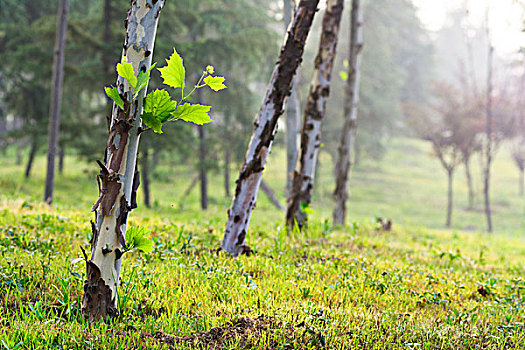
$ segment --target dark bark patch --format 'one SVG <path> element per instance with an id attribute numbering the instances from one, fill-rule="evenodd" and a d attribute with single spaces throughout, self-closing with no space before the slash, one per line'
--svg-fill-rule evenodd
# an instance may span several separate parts
<path id="1" fill-rule="evenodd" d="M 92 211 L 95 211 L 100 206 L 103 216 L 109 216 L 111 212 L 114 207 L 122 185 L 119 181 L 120 181 L 119 175 L 115 173 L 110 173 L 106 167 L 99 161 L 97 162 L 101 167 L 101 173 L 97 177 L 99 184 L 99 198 L 92 208 Z"/>
<path id="2" fill-rule="evenodd" d="M 127 114 L 123 111 L 121 109 L 118 113 L 118 118 L 111 128 L 109 137 L 108 139 L 107 148 L 109 152 L 112 156 L 110 159 L 109 169 L 116 173 L 120 172 L 120 169 L 128 141 L 129 137 L 129 132 L 132 128 L 132 124 L 125 120 Z"/>
<path id="3" fill-rule="evenodd" d="M 117 217 L 115 230 L 120 243 L 125 248 L 127 247 L 124 235 L 123 234 L 121 229 L 122 225 L 126 225 L 129 212 L 131 211 L 131 209 L 128 205 L 126 200 L 125 195 L 122 195 L 120 202 L 119 212 Z"/>
<path id="4" fill-rule="evenodd" d="M 132 190 L 130 208 L 130 210 L 136 209 L 138 207 L 137 202 L 137 191 L 140 185 L 140 171 L 136 170 L 134 176 Z"/>
<path id="5" fill-rule="evenodd" d="M 237 238 L 237 242 L 236 245 L 238 246 L 242 246 L 244 243 L 246 235 L 246 230 L 243 230 L 239 235 Z"/>
<path id="6" fill-rule="evenodd" d="M 82 309 L 85 316 L 91 323 L 100 321 L 102 318 L 105 322 L 110 318 L 116 317 L 118 313 L 117 309 L 114 307 L 115 303 L 115 299 L 112 295 L 110 287 L 106 285 L 103 279 L 102 279 L 100 270 L 97 265 L 90 261 L 86 261 L 87 267 L 87 278 L 84 285 L 84 296 Z"/>

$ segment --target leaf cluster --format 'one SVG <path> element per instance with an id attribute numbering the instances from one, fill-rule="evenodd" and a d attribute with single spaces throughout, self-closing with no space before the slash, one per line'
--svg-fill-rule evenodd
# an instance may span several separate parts
<path id="1" fill-rule="evenodd" d="M 156 89 L 145 96 L 141 118 L 147 128 L 151 129 L 156 133 L 161 134 L 163 124 L 176 120 L 180 120 L 200 125 L 213 122 L 209 115 L 212 106 L 193 104 L 186 102 L 196 90 L 207 86 L 212 90 L 217 92 L 226 88 L 224 77 L 214 76 L 215 70 L 213 66 L 208 66 L 203 71 L 198 82 L 189 93 L 185 95 L 186 79 L 186 70 L 181 56 L 174 49 L 173 53 L 166 61 L 166 65 L 158 69 L 164 84 L 176 90 L 180 89 L 180 99 L 175 101 L 166 89 Z M 117 65 L 116 70 L 120 77 L 124 78 L 130 88 L 132 101 L 138 98 L 139 94 L 149 83 L 151 71 L 156 67 L 156 62 L 146 72 L 140 71 L 136 77 L 132 63 L 127 62 L 125 55 Z M 105 87 L 106 95 L 123 111 L 126 107 L 123 96 L 119 92 L 117 87 Z"/>

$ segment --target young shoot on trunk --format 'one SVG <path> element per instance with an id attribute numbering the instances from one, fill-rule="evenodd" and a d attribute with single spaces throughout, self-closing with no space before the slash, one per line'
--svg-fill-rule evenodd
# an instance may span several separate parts
<path id="1" fill-rule="evenodd" d="M 208 66 L 202 73 L 200 80 L 189 93 L 185 95 L 185 71 L 182 59 L 175 50 L 165 67 L 158 69 L 165 84 L 180 91 L 180 100 L 173 100 L 166 90 L 158 89 L 145 95 L 152 70 L 156 64 L 151 65 L 152 55 L 159 15 L 165 1 L 137 0 L 132 2 L 127 21 L 127 32 L 122 59 L 116 68 L 118 75 L 116 87 L 105 87 L 106 94 L 114 102 L 104 163 L 98 162 L 102 172 L 98 175 L 99 187 L 99 197 L 93 207 L 96 214 L 96 222 L 92 222 L 91 254 L 89 258 L 85 255 L 87 267 L 83 305 L 83 311 L 91 323 L 117 316 L 117 296 L 122 257 L 124 253 L 133 247 L 138 248 L 148 246 L 144 231 L 126 233 L 127 221 L 129 212 L 136 207 L 136 191 L 140 182 L 139 176 L 136 166 L 137 152 L 140 134 L 148 130 L 161 134 L 163 124 L 172 121 L 181 120 L 201 125 L 212 121 L 208 114 L 212 107 L 186 102 L 195 90 L 207 86 L 216 91 L 226 88 L 223 77 L 215 77 L 213 66 Z"/>

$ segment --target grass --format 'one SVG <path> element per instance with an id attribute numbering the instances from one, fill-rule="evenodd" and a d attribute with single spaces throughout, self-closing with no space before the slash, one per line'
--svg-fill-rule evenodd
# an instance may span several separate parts
<path id="1" fill-rule="evenodd" d="M 483 214 L 464 210 L 466 195 L 461 175 L 456 185 L 458 202 L 455 230 L 443 230 L 445 177 L 423 143 L 411 140 L 395 140 L 392 149 L 382 163 L 363 162 L 354 174 L 350 224 L 342 229 L 330 226 L 331 203 L 326 195 L 331 189 L 329 157 L 321 159 L 320 185 L 314 205 L 315 214 L 307 232 L 287 235 L 282 226 L 282 216 L 261 196 L 248 237 L 255 254 L 234 259 L 216 250 L 222 236 L 228 199 L 222 196 L 219 175 L 212 179 L 212 207 L 205 213 L 199 212 L 196 190 L 183 202 L 176 202 L 192 174 L 178 168 L 160 168 L 159 177 L 171 175 L 172 183 L 157 182 L 153 188 L 156 204 L 152 209 L 139 208 L 131 214 L 131 222 L 150 230 L 156 247 L 152 253 L 126 253 L 119 295 L 120 316 L 111 324 L 87 325 L 80 312 L 85 266 L 80 257 L 80 246 L 88 247 L 90 208 L 96 193 L 96 182 L 84 170 L 92 168 L 72 159 L 67 160 L 70 167 L 65 176 L 59 177 L 55 207 L 40 205 L 43 159 L 38 159 L 34 178 L 26 181 L 17 178 L 21 168 L 14 166 L 11 159 L 2 160 L 0 191 L 0 349 L 160 349 L 164 348 L 209 349 L 523 349 L 525 342 L 525 240 L 520 236 L 522 201 L 514 192 L 516 172 L 503 152 L 498 160 L 494 183 L 495 219 L 499 234 L 489 235 L 478 231 L 483 228 Z M 276 152 L 264 177 L 282 195 L 282 155 Z M 393 231 L 383 231 L 370 218 L 375 215 L 393 218 Z"/>

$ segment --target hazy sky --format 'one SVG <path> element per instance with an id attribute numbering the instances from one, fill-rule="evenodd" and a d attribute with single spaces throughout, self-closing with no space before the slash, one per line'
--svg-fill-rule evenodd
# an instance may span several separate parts
<path id="1" fill-rule="evenodd" d="M 492 33 L 492 41 L 498 53 L 502 56 L 507 56 L 515 54 L 521 47 L 525 47 L 525 34 L 521 32 L 524 25 L 524 10 L 517 0 L 412 0 L 419 9 L 419 14 L 425 26 L 431 30 L 438 30 L 446 21 L 447 12 L 457 8 L 466 2 L 469 9 L 469 22 L 476 25 L 484 24 L 485 20 L 487 7 L 489 7 L 489 20 Z"/>

